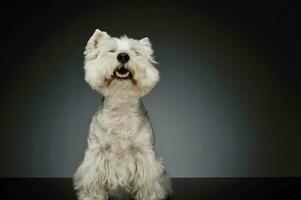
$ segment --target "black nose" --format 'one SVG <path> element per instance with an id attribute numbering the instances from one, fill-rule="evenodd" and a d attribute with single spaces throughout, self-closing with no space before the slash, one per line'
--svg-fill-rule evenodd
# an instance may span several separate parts
<path id="1" fill-rule="evenodd" d="M 117 59 L 120 63 L 125 64 L 127 61 L 128 63 L 129 57 L 130 56 L 126 53 L 120 53 L 117 55 Z"/>

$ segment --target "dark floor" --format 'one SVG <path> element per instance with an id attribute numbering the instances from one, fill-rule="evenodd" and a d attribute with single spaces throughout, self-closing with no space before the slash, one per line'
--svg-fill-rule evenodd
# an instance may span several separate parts
<path id="1" fill-rule="evenodd" d="M 233 199 L 274 199 L 278 197 L 281 199 L 301 199 L 301 178 L 176 178 L 172 180 L 174 193 L 171 199 L 174 200 L 201 200 L 212 199 L 216 200 Z M 72 183 L 71 179 L 57 178 L 4 178 L 0 180 L 0 199 L 8 200 L 13 199 L 24 200 L 22 199 L 39 200 L 75 200 L 76 198 L 72 187 Z"/>

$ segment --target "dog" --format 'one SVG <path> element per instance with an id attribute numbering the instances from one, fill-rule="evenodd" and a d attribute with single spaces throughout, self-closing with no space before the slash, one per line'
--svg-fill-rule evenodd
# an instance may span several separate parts
<path id="1" fill-rule="evenodd" d="M 147 37 L 139 40 L 132 39 L 122 35 L 120 38 L 112 37 L 106 32 L 97 29 L 89 40 L 84 51 L 85 59 L 84 65 L 85 73 L 85 79 L 91 88 L 102 94 L 103 99 L 96 113 L 93 117 L 89 128 L 88 141 L 88 147 L 85 152 L 83 160 L 74 175 L 73 180 L 74 186 L 79 200 L 97 200 L 118 199 L 159 200 L 164 199 L 169 196 L 172 192 L 170 180 L 166 172 L 164 161 L 154 150 L 154 135 L 152 126 L 146 111 L 140 99 L 143 96 L 147 94 L 152 90 L 159 80 L 159 73 L 154 65 L 157 64 L 153 56 L 153 51 L 150 41 Z"/>

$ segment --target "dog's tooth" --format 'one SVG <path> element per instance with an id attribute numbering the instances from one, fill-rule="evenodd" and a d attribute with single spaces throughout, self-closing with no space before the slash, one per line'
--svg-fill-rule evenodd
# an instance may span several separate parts
<path id="1" fill-rule="evenodd" d="M 128 77 L 129 76 L 129 72 L 127 72 L 124 74 L 122 74 L 117 71 L 116 74 L 118 77 L 123 78 Z"/>

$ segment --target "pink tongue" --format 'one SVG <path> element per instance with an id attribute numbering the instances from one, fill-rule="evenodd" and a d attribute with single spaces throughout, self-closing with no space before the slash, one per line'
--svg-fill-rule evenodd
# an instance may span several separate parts
<path id="1" fill-rule="evenodd" d="M 116 75 L 119 77 L 123 78 L 128 77 L 129 73 L 127 70 L 127 72 L 123 74 L 124 73 L 118 73 L 120 72 L 116 71 Z"/>

